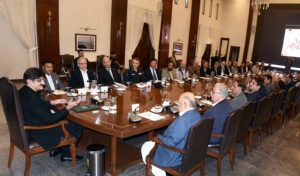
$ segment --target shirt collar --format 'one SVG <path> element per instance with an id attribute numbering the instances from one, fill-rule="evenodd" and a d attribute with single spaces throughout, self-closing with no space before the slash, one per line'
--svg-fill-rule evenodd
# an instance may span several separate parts
<path id="1" fill-rule="evenodd" d="M 192 110 L 195 108 L 190 108 L 184 111 L 179 113 L 180 116 L 184 115 L 187 111 Z"/>

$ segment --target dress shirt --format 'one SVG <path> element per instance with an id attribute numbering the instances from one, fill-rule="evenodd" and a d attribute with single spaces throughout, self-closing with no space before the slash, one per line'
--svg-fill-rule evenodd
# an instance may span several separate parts
<path id="1" fill-rule="evenodd" d="M 187 111 L 194 109 L 195 108 L 190 108 L 184 111 L 179 113 L 179 116 L 183 116 Z"/>
<path id="2" fill-rule="evenodd" d="M 158 77 L 157 77 L 155 69 L 151 68 L 150 67 L 152 74 L 154 80 L 158 80 Z"/>
<path id="3" fill-rule="evenodd" d="M 47 79 L 50 86 L 51 90 L 55 91 L 55 86 L 52 78 L 51 75 L 45 74 L 46 75 L 46 79 Z"/>
<path id="4" fill-rule="evenodd" d="M 89 87 L 89 80 L 87 72 L 87 70 L 84 71 L 80 69 L 82 76 L 83 77 L 84 87 Z"/>

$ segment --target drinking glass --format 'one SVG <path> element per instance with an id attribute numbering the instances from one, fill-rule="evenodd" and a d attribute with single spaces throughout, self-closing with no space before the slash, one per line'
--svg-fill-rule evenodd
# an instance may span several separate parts
<path id="1" fill-rule="evenodd" d="M 111 96 L 110 99 L 109 113 L 113 113 L 112 114 L 116 113 L 117 106 L 116 97 L 117 96 Z"/>

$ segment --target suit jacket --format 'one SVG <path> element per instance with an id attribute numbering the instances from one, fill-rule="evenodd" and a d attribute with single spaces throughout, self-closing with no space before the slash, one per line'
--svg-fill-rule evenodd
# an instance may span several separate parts
<path id="1" fill-rule="evenodd" d="M 171 79 L 171 78 L 168 68 L 164 68 L 162 71 L 162 78 L 169 79 L 167 80 Z M 176 69 L 174 67 L 171 72 L 172 76 L 173 81 L 175 79 L 177 79 Z"/>
<path id="2" fill-rule="evenodd" d="M 189 78 L 189 73 L 187 68 L 186 68 L 184 73 L 181 68 L 180 66 L 176 71 L 177 75 L 178 80 L 179 79 L 183 79 L 183 75 L 185 72 L 185 79 Z"/>
<path id="3" fill-rule="evenodd" d="M 56 73 L 51 73 L 51 77 L 53 81 L 54 86 L 56 90 L 60 90 L 64 89 L 64 87 L 59 77 Z M 49 91 L 51 91 L 51 88 L 48 80 L 46 76 L 45 77 L 45 86 L 44 90 Z"/>
<path id="4" fill-rule="evenodd" d="M 240 72 L 238 67 L 233 67 L 231 68 L 232 72 L 230 73 L 235 74 L 239 74 Z"/>
<path id="5" fill-rule="evenodd" d="M 262 85 L 259 90 L 248 94 L 247 97 L 247 99 L 248 101 L 257 102 L 263 98 L 263 97 L 268 96 L 268 92 L 265 86 L 263 85 Z"/>
<path id="6" fill-rule="evenodd" d="M 265 85 L 266 89 L 267 89 L 268 95 L 269 95 L 274 92 L 276 92 L 276 89 L 273 83 L 271 81 L 270 83 Z"/>
<path id="7" fill-rule="evenodd" d="M 75 70 L 79 69 L 78 64 L 77 66 L 77 62 L 79 58 L 80 57 L 76 57 L 73 61 L 73 69 Z M 90 64 L 88 60 L 87 58 L 87 67 L 89 70 Z"/>
<path id="8" fill-rule="evenodd" d="M 201 77 L 205 77 L 206 75 L 210 75 L 211 71 L 210 68 L 206 68 L 206 70 L 204 70 L 204 67 L 201 67 L 200 70 L 200 75 Z"/>
<path id="9" fill-rule="evenodd" d="M 128 68 L 130 69 L 127 69 L 125 74 L 124 77 L 124 82 L 131 82 L 135 83 L 144 82 L 144 76 L 142 71 L 139 67 L 137 71 L 137 72 L 132 68 Z"/>
<path id="10" fill-rule="evenodd" d="M 58 122 L 62 120 L 68 113 L 68 109 L 64 108 L 52 114 L 49 110 L 53 108 L 50 102 L 43 99 L 39 96 L 38 92 L 33 91 L 31 88 L 25 85 L 24 87 L 20 89 L 19 94 L 22 106 L 24 117 L 25 125 L 34 126 L 39 126 L 50 125 Z M 59 144 L 60 143 L 60 139 L 63 133 L 62 132 L 61 127 L 57 127 L 53 128 L 40 130 L 28 130 L 29 138 L 33 139 L 40 145 L 47 150 Z"/>
<path id="11" fill-rule="evenodd" d="M 201 115 L 194 109 L 190 110 L 189 110 L 175 120 L 173 122 L 165 131 L 163 135 L 159 134 L 157 137 L 164 143 L 169 146 L 174 147 L 180 149 L 184 149 L 190 128 L 200 121 L 201 117 Z M 170 150 L 160 145 L 158 145 L 158 147 L 155 153 L 153 160 L 158 166 L 163 167 L 172 167 L 180 165 L 182 162 L 183 154 L 176 152 Z"/>
<path id="12" fill-rule="evenodd" d="M 239 94 L 234 97 L 230 102 L 230 104 L 234 111 L 235 110 L 240 108 L 247 103 L 247 98 L 246 96 L 243 92 Z"/>
<path id="13" fill-rule="evenodd" d="M 71 75 L 69 83 L 70 87 L 75 88 L 83 88 L 84 86 L 83 77 L 81 73 L 80 69 L 78 69 L 76 70 L 71 72 Z M 91 71 L 87 70 L 88 77 L 90 82 L 95 79 L 94 76 L 94 75 Z"/>
<path id="14" fill-rule="evenodd" d="M 292 81 L 288 81 L 290 82 L 284 83 L 281 79 L 278 83 L 278 84 L 280 88 L 281 89 L 286 91 L 287 92 L 290 88 L 294 86 L 296 84 Z"/>
<path id="15" fill-rule="evenodd" d="M 220 76 L 221 75 L 221 71 L 220 73 L 221 69 L 220 71 L 217 67 L 217 69 L 213 67 L 210 69 L 210 72 L 214 72 L 214 76 Z"/>
<path id="16" fill-rule="evenodd" d="M 150 67 L 149 67 L 144 71 L 144 75 L 145 81 L 155 80 L 154 79 L 152 75 L 152 73 Z M 157 69 L 155 69 L 158 80 L 161 80 L 161 74 L 159 70 Z"/>
<path id="17" fill-rule="evenodd" d="M 111 71 L 113 75 L 114 79 L 112 78 L 110 74 L 105 67 L 103 67 L 99 70 L 98 75 L 98 83 L 106 85 L 111 85 L 115 83 L 113 82 L 117 82 L 121 83 L 122 82 L 120 76 L 120 74 L 119 74 L 117 69 L 113 68 L 111 68 Z"/>
<path id="18" fill-rule="evenodd" d="M 190 66 L 188 70 L 190 77 L 194 76 L 192 75 L 200 76 L 200 67 L 195 68 L 192 66 Z"/>
<path id="19" fill-rule="evenodd" d="M 206 118 L 215 117 L 212 133 L 221 134 L 222 134 L 223 130 L 224 124 L 227 118 L 233 110 L 230 104 L 227 99 L 225 99 L 221 101 L 214 106 L 207 110 L 205 112 L 202 117 L 202 118 Z M 218 137 L 211 136 L 209 144 L 213 145 L 217 145 L 220 144 L 220 140 L 222 140 Z"/>
<path id="20" fill-rule="evenodd" d="M 246 66 L 242 67 L 244 66 L 240 66 L 239 68 L 238 66 L 238 72 L 241 74 L 245 74 L 246 72 Z"/>
<path id="21" fill-rule="evenodd" d="M 220 76 L 221 74 L 223 69 L 223 72 L 225 75 L 229 75 L 229 71 L 227 66 L 226 66 L 223 68 L 220 66 L 218 68 L 218 72 Z"/>

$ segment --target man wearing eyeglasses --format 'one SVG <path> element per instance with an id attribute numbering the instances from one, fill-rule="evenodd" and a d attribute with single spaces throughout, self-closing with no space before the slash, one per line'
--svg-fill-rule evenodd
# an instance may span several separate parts
<path id="1" fill-rule="evenodd" d="M 212 99 L 213 105 L 210 109 L 206 110 L 202 117 L 202 118 L 206 118 L 215 117 L 212 133 L 218 134 L 222 134 L 224 124 L 227 118 L 233 110 L 228 100 L 227 99 L 228 94 L 227 87 L 225 84 L 221 83 L 216 83 L 213 89 L 212 94 Z M 209 144 L 209 146 L 219 146 L 220 144 L 220 138 L 218 137 L 211 136 Z"/>
<path id="2" fill-rule="evenodd" d="M 33 126 L 41 126 L 50 125 L 58 122 L 64 120 L 69 111 L 80 103 L 80 98 L 76 101 L 72 100 L 68 101 L 64 99 L 59 99 L 50 101 L 46 101 L 39 96 L 39 92 L 43 90 L 45 83 L 44 73 L 40 70 L 36 68 L 29 68 L 24 72 L 23 78 L 25 85 L 20 89 L 19 94 L 21 102 L 25 123 L 26 125 Z M 33 141 L 37 142 L 40 146 L 47 150 L 48 150 L 56 146 L 60 143 L 61 137 L 64 134 L 61 127 L 56 127 L 52 128 L 39 130 L 28 130 L 29 141 Z M 82 133 L 82 127 L 79 125 L 70 121 L 65 126 L 67 131 L 76 138 L 76 144 L 78 144 L 80 138 Z M 69 148 L 69 146 L 58 148 L 50 151 L 50 157 L 53 157 L 62 152 L 61 159 L 62 162 L 72 160 Z M 53 106 L 59 104 L 67 105 L 64 108 L 58 111 L 53 111 Z M 76 156 L 76 160 L 80 160 L 84 158 L 81 156 Z"/>
<path id="3" fill-rule="evenodd" d="M 93 73 L 87 69 L 87 59 L 83 57 L 80 57 L 77 62 L 77 65 L 79 69 L 75 70 L 71 72 L 71 75 L 69 83 L 70 87 L 74 88 L 78 88 L 89 87 L 91 81 L 95 79 Z"/>

